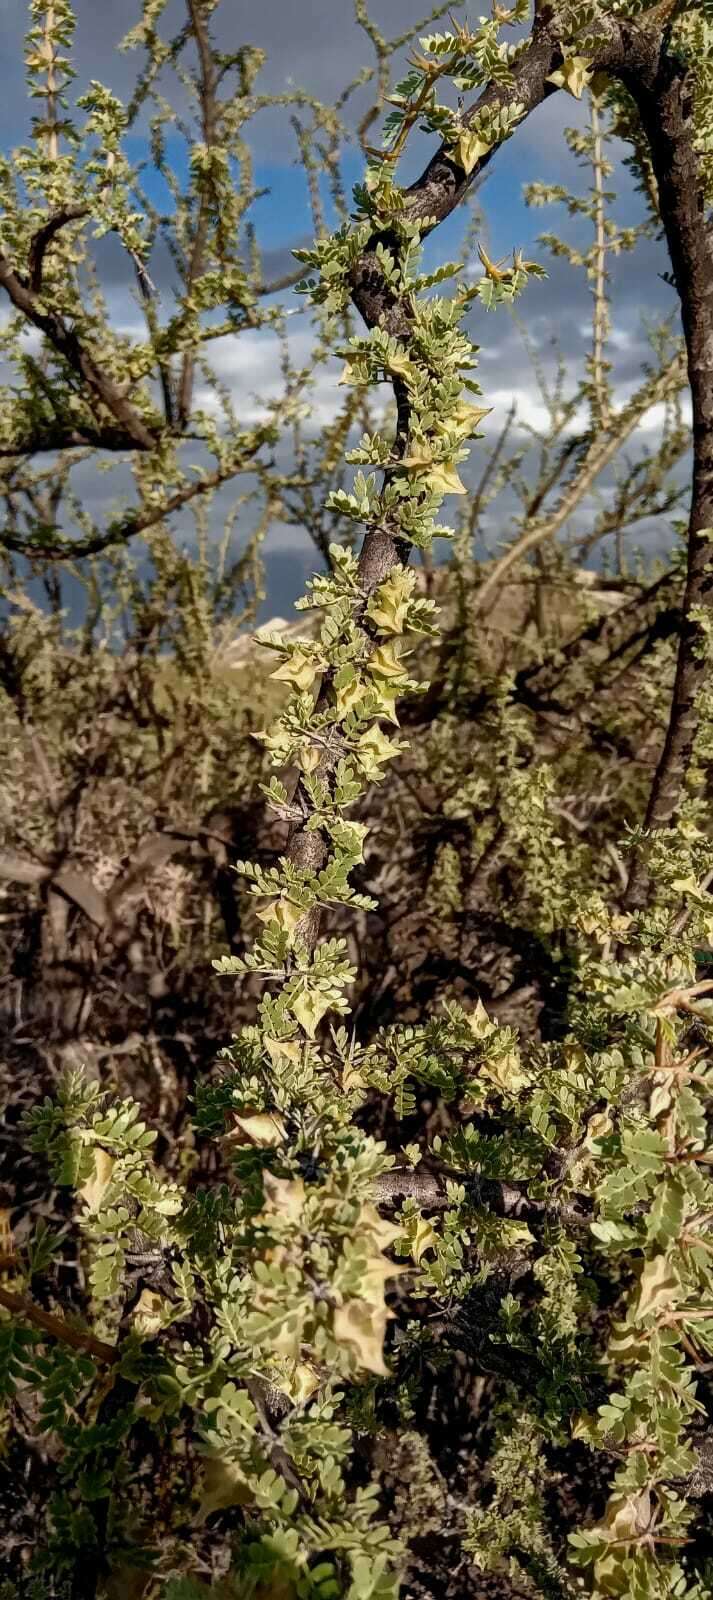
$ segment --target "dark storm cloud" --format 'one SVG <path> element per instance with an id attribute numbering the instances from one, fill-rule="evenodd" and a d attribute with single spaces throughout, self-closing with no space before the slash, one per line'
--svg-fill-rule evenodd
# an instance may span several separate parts
<path id="1" fill-rule="evenodd" d="M 223 0 L 211 22 L 216 41 L 222 49 L 235 49 L 244 44 L 255 44 L 267 53 L 258 84 L 261 92 L 277 94 L 298 86 L 329 105 L 364 67 L 373 66 L 375 57 L 370 40 L 354 20 L 352 0 Z M 142 59 L 140 52 L 120 53 L 116 46 L 141 15 L 139 0 L 121 0 L 115 5 L 108 0 L 75 0 L 77 27 L 72 59 L 76 70 L 75 92 L 80 92 L 93 77 L 105 82 L 125 99 L 129 97 Z M 32 109 L 26 100 L 21 62 L 29 15 L 27 0 L 0 0 L 0 29 L 5 67 L 0 114 L 0 139 L 4 145 L 19 143 L 26 135 Z M 396 37 L 422 19 L 429 5 L 415 5 L 413 0 L 369 0 L 370 13 L 388 40 Z M 164 37 L 178 30 L 186 16 L 183 0 L 170 0 L 160 25 Z M 559 121 L 558 97 L 540 109 L 534 120 L 539 126 L 536 141 L 542 144 L 551 120 Z M 269 138 L 276 120 L 266 115 L 256 127 L 262 155 L 278 155 Z M 354 100 L 354 114 L 369 101 L 368 86 Z M 403 52 L 394 59 L 398 71 L 404 64 Z M 578 120 L 570 101 L 569 121 Z"/>
<path id="2" fill-rule="evenodd" d="M 220 47 L 233 49 L 243 42 L 259 45 L 267 54 L 257 88 L 268 94 L 281 94 L 296 86 L 330 104 L 360 69 L 373 63 L 373 46 L 354 21 L 352 0 L 224 0 L 213 15 L 213 32 Z M 560 134 L 568 123 L 582 121 L 582 107 L 568 96 L 555 96 L 542 105 L 501 151 L 481 192 L 484 211 L 512 247 L 533 231 L 522 206 L 522 185 L 536 176 L 553 183 L 571 178 L 576 168 Z M 79 94 L 93 77 L 105 81 L 127 101 L 143 61 L 142 52 L 121 53 L 116 46 L 140 13 L 140 1 L 76 0 L 77 28 L 73 57 L 78 77 L 69 92 Z M 26 98 L 22 67 L 23 41 L 29 14 L 27 0 L 0 0 L 0 36 L 6 65 L 0 109 L 0 144 L 7 150 L 27 137 L 33 106 Z M 268 194 L 253 213 L 258 232 L 269 226 L 268 246 L 281 250 L 280 265 L 265 262 L 266 276 L 278 275 L 289 267 L 288 246 L 312 234 L 312 226 L 303 179 L 297 174 L 282 185 L 274 204 Z M 245 130 L 256 159 L 266 172 L 258 172 L 258 182 L 271 184 L 270 168 L 294 170 L 296 150 L 289 105 L 261 113 Z M 391 39 L 418 20 L 422 8 L 411 0 L 369 0 L 370 11 L 386 36 Z M 127 264 L 115 240 L 97 246 L 104 283 L 125 284 Z M 432 139 L 417 133 L 404 164 L 403 181 L 415 179 L 432 150 Z M 174 277 L 166 252 L 159 246 L 152 262 L 152 274 L 159 287 L 168 286 Z M 185 20 L 184 0 L 170 0 L 160 26 L 166 37 Z M 369 100 L 368 87 L 350 103 L 346 117 L 350 125 Z M 185 94 L 173 74 L 164 86 L 174 106 L 181 103 Z M 283 238 L 273 237 L 279 213 Z M 355 149 L 352 164 L 355 173 L 360 159 Z"/>
<path id="3" fill-rule="evenodd" d="M 259 0 L 225 0 L 212 22 L 216 41 L 225 50 L 251 43 L 265 50 L 268 58 L 259 85 L 267 93 L 282 93 L 291 82 L 328 103 L 338 95 L 363 64 L 373 62 L 373 50 L 361 29 L 354 23 L 351 0 Z M 130 94 L 139 58 L 136 53 L 118 54 L 116 45 L 141 14 L 139 5 L 130 0 L 112 6 L 107 0 L 76 0 L 77 31 L 74 58 L 80 84 L 92 78 L 102 79 L 123 96 Z M 0 25 L 5 63 L 20 61 L 29 12 L 26 0 L 0 0 Z M 6 71 L 0 108 L 0 134 L 4 140 L 17 141 L 21 124 L 27 120 L 21 73 Z M 423 13 L 409 0 L 372 0 L 371 13 L 389 38 L 400 33 Z M 160 25 L 165 37 L 182 23 L 185 12 L 180 0 L 171 0 Z"/>

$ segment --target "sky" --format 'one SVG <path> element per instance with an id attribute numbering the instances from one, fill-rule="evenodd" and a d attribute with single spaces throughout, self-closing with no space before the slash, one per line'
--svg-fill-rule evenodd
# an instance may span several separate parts
<path id="1" fill-rule="evenodd" d="M 534 179 L 584 188 L 589 179 L 579 172 L 562 139 L 562 129 L 581 118 L 581 108 L 567 95 L 550 98 L 499 152 L 478 195 L 483 241 L 496 260 L 518 247 L 548 267 L 548 281 L 531 283 L 517 309 L 547 373 L 554 374 L 557 347 L 574 374 L 580 368 L 590 340 L 589 296 L 585 275 L 550 257 L 536 241 L 542 229 L 564 230 L 561 209 L 527 209 L 523 199 L 524 184 Z M 214 16 L 215 39 L 224 50 L 251 43 L 266 51 L 266 61 L 256 87 L 268 94 L 282 94 L 298 86 L 327 103 L 333 102 L 362 65 L 371 63 L 369 42 L 353 20 L 353 0 L 224 0 Z M 304 175 L 294 162 L 294 138 L 284 109 L 264 111 L 249 127 L 258 184 L 266 190 L 251 212 L 263 253 L 265 277 L 281 274 L 292 266 L 291 248 L 311 240 L 312 224 Z M 617 399 L 624 401 L 636 386 L 648 352 L 646 323 L 676 314 L 675 294 L 663 279 L 667 261 L 661 241 L 644 240 L 633 255 L 611 260 L 614 382 Z M 490 316 L 478 309 L 469 330 L 481 348 L 479 378 L 492 412 L 485 430 L 495 437 L 514 399 L 522 425 L 542 421 L 542 405 L 521 334 L 507 314 Z M 128 98 L 137 68 L 137 55 L 117 52 L 118 40 L 139 16 L 136 0 L 77 0 L 76 88 L 79 93 L 90 79 L 100 79 Z M 216 368 L 246 420 L 260 414 L 261 402 L 279 388 L 279 350 L 273 337 L 250 333 L 222 342 L 213 352 Z M 23 38 L 28 18 L 27 0 L 0 0 L 0 35 L 5 68 L 0 106 L 0 147 L 6 153 L 26 136 L 28 113 L 21 67 Z M 306 534 L 276 524 L 267 543 L 269 586 L 263 614 L 284 613 L 314 563 L 312 546 Z M 137 319 L 123 254 L 110 240 L 99 248 L 97 257 L 117 326 Z M 85 504 L 101 522 L 127 491 L 127 480 L 81 469 L 77 477 Z M 422 14 L 411 0 L 370 0 L 370 14 L 389 38 Z M 321 369 L 310 402 L 312 428 L 334 414 L 340 361 Z M 463 213 L 451 217 L 428 243 L 428 255 L 433 262 L 454 255 L 463 232 Z M 614 176 L 619 196 L 615 215 L 628 224 L 641 213 L 628 173 L 620 167 Z M 302 300 L 282 296 L 295 314 L 289 327 L 295 357 L 308 353 L 309 338 Z M 428 136 L 419 134 L 402 177 L 414 178 L 432 148 Z M 349 185 L 361 175 L 361 154 L 354 145 L 345 153 L 343 176 Z M 171 270 L 167 262 L 153 261 L 151 270 L 161 292 Z M 183 0 L 169 0 L 161 31 L 169 32 L 165 19 L 181 20 Z M 368 89 L 353 97 L 353 119 L 368 104 Z M 578 224 L 570 224 L 566 233 L 574 240 Z M 143 135 L 134 135 L 137 152 Z"/>

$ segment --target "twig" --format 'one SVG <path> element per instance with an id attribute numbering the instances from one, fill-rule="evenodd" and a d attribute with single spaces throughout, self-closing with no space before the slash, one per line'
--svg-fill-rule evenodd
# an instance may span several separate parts
<path id="1" fill-rule="evenodd" d="M 558 532 L 595 479 L 611 461 L 648 410 L 685 381 L 685 368 L 683 356 L 679 351 L 658 376 L 653 384 L 648 380 L 627 405 L 612 421 L 608 432 L 593 437 L 575 476 L 560 498 L 559 504 L 549 516 L 531 526 L 492 567 L 475 597 L 473 605 L 479 614 L 515 564 L 531 551 Z"/>
<path id="2" fill-rule="evenodd" d="M 19 539 L 5 528 L 0 535 L 0 546 L 26 556 L 34 554 L 46 558 L 77 558 L 99 553 L 114 545 L 122 543 L 154 526 L 197 497 L 207 493 L 246 468 L 247 463 L 252 460 L 264 443 L 268 431 L 258 428 L 250 441 L 246 442 L 239 464 L 233 459 L 179 490 L 159 504 L 143 510 L 137 510 L 123 518 L 115 519 L 106 530 L 83 541 L 75 541 L 66 538 L 54 544 L 50 538 L 36 543 L 28 539 Z M 47 534 L 53 533 L 55 529 L 47 529 Z"/>
<path id="3" fill-rule="evenodd" d="M 75 1329 L 62 1318 L 45 1311 L 24 1295 L 17 1294 L 0 1287 L 0 1305 L 52 1337 L 76 1350 L 84 1351 L 103 1363 L 110 1365 L 116 1364 L 120 1358 L 118 1349 L 99 1339 L 91 1333 Z"/>
<path id="4" fill-rule="evenodd" d="M 202 9 L 202 0 L 187 0 L 187 9 L 199 59 L 199 98 L 203 141 L 208 151 L 216 144 L 218 131 L 219 103 L 217 96 L 218 72 L 206 19 Z M 203 271 L 210 221 L 210 208 L 206 186 L 201 190 L 198 214 L 186 278 L 186 295 L 190 296 L 197 279 Z M 178 379 L 176 409 L 179 425 L 184 427 L 190 411 L 194 380 L 195 358 L 193 349 L 186 349 Z"/>
<path id="5" fill-rule="evenodd" d="M 602 428 L 608 428 L 610 423 L 610 399 L 605 366 L 604 348 L 609 325 L 606 285 L 606 255 L 607 247 L 602 139 L 598 104 L 596 98 L 591 95 L 592 164 L 594 177 L 594 212 L 595 242 L 594 257 L 592 366 L 593 398 L 593 418 Z"/>
<path id="6" fill-rule="evenodd" d="M 28 261 L 29 285 L 33 294 L 41 294 L 44 257 L 48 246 L 57 233 L 70 222 L 78 220 L 89 214 L 90 208 L 86 203 L 64 206 L 54 213 L 33 235 L 29 246 Z"/>
<path id="7" fill-rule="evenodd" d="M 502 1180 L 486 1179 L 475 1173 L 450 1170 L 445 1166 L 441 1174 L 416 1168 L 393 1169 L 373 1179 L 374 1198 L 379 1205 L 394 1208 L 407 1199 L 414 1199 L 420 1205 L 430 1210 L 444 1210 L 451 1204 L 446 1193 L 446 1179 L 463 1185 L 475 1204 L 487 1206 L 496 1216 L 520 1218 L 529 1221 L 556 1216 L 570 1224 L 582 1226 L 589 1224 L 588 1209 L 591 1203 L 587 1196 L 575 1196 L 568 1200 L 532 1200 L 528 1195 L 526 1183 L 516 1184 Z"/>
<path id="8" fill-rule="evenodd" d="M 157 440 L 150 428 L 126 397 L 119 385 L 99 365 L 73 329 L 69 328 L 63 316 L 58 311 L 42 309 L 31 287 L 22 280 L 5 255 L 0 255 L 0 287 L 4 288 L 14 306 L 25 316 L 26 320 L 44 334 L 58 353 L 62 355 L 96 400 L 105 406 L 125 431 L 128 447 L 148 451 L 155 448 Z"/>

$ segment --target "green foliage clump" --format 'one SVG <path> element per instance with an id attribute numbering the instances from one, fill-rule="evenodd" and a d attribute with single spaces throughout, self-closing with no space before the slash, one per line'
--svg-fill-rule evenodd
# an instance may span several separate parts
<path id="1" fill-rule="evenodd" d="M 352 811 L 403 751 L 397 706 L 426 690 L 413 665 L 417 640 L 434 637 L 434 602 L 417 594 L 408 551 L 432 546 L 444 497 L 464 492 L 458 469 L 482 418 L 473 346 L 461 323 L 471 300 L 510 300 L 530 275 L 520 256 L 505 275 L 483 256 L 485 293 L 427 294 L 445 274 L 420 274 L 419 247 L 431 219 L 413 215 L 394 174 L 409 131 L 423 118 L 465 177 L 521 117 L 520 101 L 484 110 L 468 127 L 435 99 L 435 82 L 446 75 L 459 89 L 510 82 L 521 49 L 500 43 L 500 25 L 523 20 L 521 5 L 474 30 L 426 37 L 420 62 L 398 88 L 386 143 L 356 191 L 356 220 L 303 253 L 306 293 L 333 319 L 344 311 L 366 253 L 377 263 L 389 313 L 342 349 L 348 385 L 394 385 L 397 427 L 366 433 L 348 458 L 357 469 L 351 487 L 332 492 L 331 508 L 366 531 L 361 557 L 339 544 L 299 605 L 318 617 L 313 632 L 261 641 L 279 658 L 273 676 L 290 694 L 261 739 L 277 774 L 263 785 L 269 805 L 291 834 L 275 863 L 241 862 L 261 928 L 246 954 L 216 960 L 218 973 L 263 986 L 255 1017 L 222 1053 L 221 1071 L 195 1089 L 195 1138 L 217 1142 L 221 1178 L 210 1186 L 166 1178 L 135 1100 L 114 1101 L 76 1074 L 25 1119 L 31 1150 L 76 1197 L 76 1256 L 90 1288 L 80 1315 L 44 1310 L 46 1280 L 60 1271 L 70 1240 L 40 1230 L 15 1262 L 14 1286 L 0 1289 L 2 1393 L 19 1409 L 32 1395 L 36 1436 L 52 1436 L 56 1468 L 31 1582 L 60 1594 L 113 1594 L 117 1585 L 175 1600 L 215 1593 L 264 1600 L 393 1600 L 407 1567 L 409 1516 L 381 1509 L 376 1439 L 412 1430 L 431 1374 L 458 1349 L 501 1389 L 488 1424 L 487 1470 L 455 1506 L 462 1547 L 477 1567 L 514 1579 L 532 1594 L 704 1599 L 713 1589 L 695 1540 L 696 1432 L 711 1341 L 711 982 L 697 971 L 713 933 L 708 886 L 709 850 L 699 789 L 710 744 L 705 715 L 674 827 L 634 838 L 651 878 L 647 903 L 626 909 L 560 851 L 553 772 L 533 760 L 530 727 L 502 692 L 491 710 L 499 824 L 514 841 L 532 928 L 566 967 L 567 1003 L 558 1033 L 533 1040 L 454 998 L 417 1021 L 384 1026 L 365 1044 L 344 1024 L 355 970 L 346 936 L 320 935 L 323 914 L 370 914 L 375 901 L 364 889 L 368 828 Z M 588 1451 L 603 1484 L 598 1511 L 558 1516 L 552 1488 Z M 440 852 L 429 892 L 452 915 L 461 909 L 454 853 Z M 581 93 L 587 63 L 564 53 L 559 84 Z M 441 1123 L 408 1128 L 425 1090 L 441 1107 Z M 89 107 L 111 150 L 114 110 L 97 94 Z M 393 1137 L 375 1137 L 368 1120 L 378 1098 L 388 1107 Z M 210 1560 L 214 1528 L 227 1529 L 228 1564 L 221 1573 Z M 200 182 L 211 183 L 221 164 L 206 150 L 195 161 Z M 428 1450 L 412 1451 L 425 1505 Z M 122 215 L 128 242 L 140 257 L 133 217 Z"/>

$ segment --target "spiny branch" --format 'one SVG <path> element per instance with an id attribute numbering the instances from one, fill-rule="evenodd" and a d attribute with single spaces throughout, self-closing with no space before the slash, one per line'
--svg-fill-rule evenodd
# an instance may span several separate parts
<path id="1" fill-rule="evenodd" d="M 203 139 L 208 152 L 216 144 L 218 131 L 219 103 L 217 96 L 218 70 L 203 7 L 203 0 L 187 0 L 191 29 L 197 49 L 199 62 L 199 98 Z M 211 210 L 207 182 L 201 191 L 198 213 L 186 278 L 186 296 L 190 295 L 197 280 L 203 271 L 209 231 Z M 178 382 L 177 413 L 179 424 L 184 426 L 190 410 L 194 382 L 195 356 L 191 349 L 186 349 Z"/>
<path id="2" fill-rule="evenodd" d="M 154 449 L 158 441 L 151 429 L 123 392 L 121 386 L 102 368 L 74 330 L 68 326 L 64 317 L 57 311 L 43 309 L 32 289 L 22 279 L 5 256 L 0 254 L 0 287 L 4 288 L 12 303 L 23 315 L 29 323 L 45 335 L 53 347 L 68 363 L 94 399 L 107 409 L 124 430 L 131 448 L 146 451 Z"/>
<path id="3" fill-rule="evenodd" d="M 621 76 L 635 99 L 649 143 L 675 283 L 679 293 L 687 353 L 693 417 L 693 477 L 688 542 L 687 576 L 675 680 L 665 744 L 650 794 L 645 823 L 647 829 L 663 829 L 674 821 L 684 795 L 688 770 L 699 723 L 699 698 L 709 672 L 706 630 L 700 619 L 713 610 L 713 586 L 708 531 L 713 525 L 713 411 L 711 407 L 713 332 L 713 242 L 707 227 L 701 175 L 691 122 L 691 87 L 685 63 L 662 54 L 648 77 L 625 69 Z M 640 907 L 647 898 L 647 878 L 640 851 L 634 858 L 626 901 L 630 908 Z"/>
<path id="4" fill-rule="evenodd" d="M 623 444 L 651 408 L 669 395 L 678 391 L 684 379 L 684 362 L 681 354 L 677 354 L 652 385 L 648 381 L 634 397 L 624 411 L 612 419 L 610 428 L 594 435 L 575 476 L 562 495 L 558 505 L 550 515 L 526 529 L 519 540 L 494 564 L 478 591 L 475 601 L 476 612 L 481 613 L 514 565 L 528 553 L 556 535 L 593 482 L 616 455 Z"/>
<path id="5" fill-rule="evenodd" d="M 672 12 L 668 1 L 638 19 L 599 17 L 586 51 L 593 70 L 611 72 L 629 91 L 636 102 L 649 143 L 676 285 L 681 299 L 694 418 L 694 466 L 687 579 L 675 685 L 665 746 L 651 792 L 646 819 L 648 828 L 665 827 L 673 820 L 684 791 L 686 774 L 698 726 L 697 700 L 706 672 L 704 641 L 697 614 L 710 609 L 713 586 L 709 547 L 701 532 L 713 525 L 713 417 L 710 406 L 711 366 L 710 351 L 713 347 L 713 243 L 708 235 L 690 113 L 690 87 L 685 63 L 667 55 L 663 42 Z M 464 118 L 467 127 L 482 112 L 519 104 L 522 121 L 555 90 L 548 79 L 563 57 L 550 7 L 537 14 L 530 42 L 514 64 L 507 85 L 488 85 Z M 497 152 L 495 144 L 467 175 L 443 144 L 414 185 L 406 192 L 411 218 L 434 218 L 433 227 L 449 216 Z M 384 281 L 373 240 L 358 261 L 352 273 L 353 302 L 370 328 L 380 323 L 391 334 L 407 343 L 410 329 L 407 303 Z M 641 858 L 635 856 L 628 895 L 629 906 L 641 904 L 647 892 Z M 480 599 L 482 604 L 517 556 L 509 552 L 490 577 Z M 538 528 L 529 531 L 519 546 L 519 555 L 536 546 L 548 535 Z"/>
<path id="6" fill-rule="evenodd" d="M 97 554 L 152 528 L 195 499 L 210 492 L 249 467 L 262 446 L 270 436 L 269 426 L 265 429 L 257 429 L 250 439 L 244 442 L 240 458 L 220 465 L 214 471 L 181 488 L 161 502 L 139 509 L 113 521 L 104 532 L 81 541 L 58 536 L 60 531 L 52 526 L 42 530 L 43 540 L 21 539 L 5 528 L 0 536 L 0 544 L 14 553 L 51 559 L 70 556 L 74 559 Z"/>
<path id="7" fill-rule="evenodd" d="M 42 290 L 42 284 L 44 257 L 49 245 L 58 232 L 69 223 L 80 219 L 89 214 L 90 207 L 85 204 L 78 204 L 63 207 L 56 212 L 36 231 L 31 240 L 28 257 L 29 288 L 33 294 L 40 295 Z"/>
<path id="8" fill-rule="evenodd" d="M 26 1296 L 12 1292 L 0 1286 L 0 1306 L 67 1346 L 90 1355 L 105 1365 L 115 1365 L 120 1357 L 119 1350 L 88 1332 L 74 1328 L 62 1318 L 45 1311 Z"/>
<path id="9" fill-rule="evenodd" d="M 591 1202 L 588 1196 L 575 1196 L 569 1199 L 534 1200 L 529 1197 L 527 1184 L 487 1179 L 471 1172 L 460 1172 L 443 1167 L 438 1173 L 418 1168 L 394 1169 L 381 1174 L 373 1180 L 374 1198 L 385 1209 L 395 1209 L 408 1199 L 415 1200 L 420 1207 L 433 1211 L 446 1209 L 451 1203 L 446 1192 L 446 1180 L 463 1185 L 475 1205 L 486 1207 L 495 1216 L 532 1221 L 556 1218 L 571 1225 L 588 1226 L 591 1216 Z"/>

